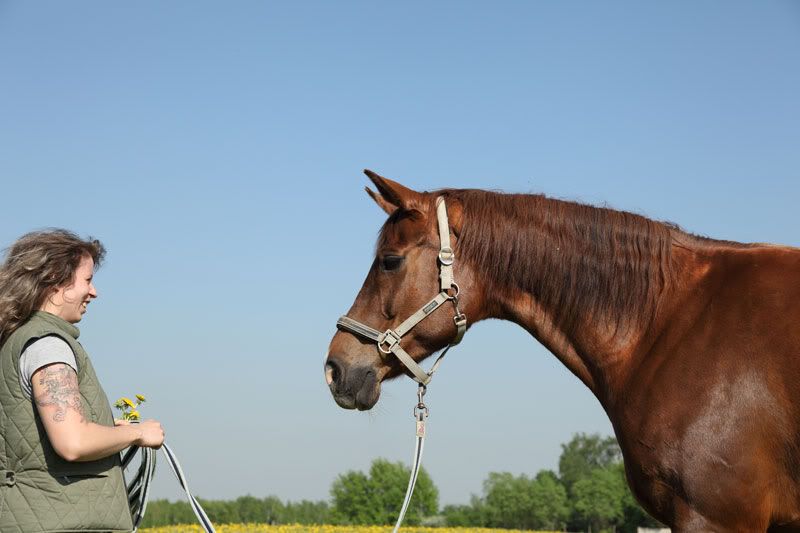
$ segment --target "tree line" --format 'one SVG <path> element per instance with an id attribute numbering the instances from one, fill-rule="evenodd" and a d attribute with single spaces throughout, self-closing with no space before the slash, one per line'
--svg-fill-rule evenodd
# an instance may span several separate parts
<path id="1" fill-rule="evenodd" d="M 422 468 L 406 519 L 408 525 L 452 526 L 585 531 L 597 532 L 606 531 L 635 532 L 638 526 L 659 526 L 638 505 L 627 486 L 619 447 L 614 437 L 579 434 L 563 445 L 557 472 L 543 470 L 532 476 L 492 471 L 484 481 L 481 496 L 473 495 L 469 504 L 439 506 L 438 490 L 427 472 Z M 260 498 L 245 496 L 229 501 L 200 500 L 213 523 L 219 523 L 323 524 L 368 525 L 391 524 L 395 521 L 404 496 L 410 472 L 402 463 L 375 459 L 368 472 L 350 471 L 340 475 L 332 484 L 330 501 L 283 502 L 275 496 Z M 189 503 L 155 500 L 148 505 L 144 528 L 195 522 Z"/>
<path id="2" fill-rule="evenodd" d="M 449 526 L 477 526 L 503 528 L 559 530 L 598 532 L 605 531 L 634 532 L 639 526 L 660 527 L 659 523 L 649 516 L 638 504 L 630 491 L 626 482 L 620 449 L 614 437 L 603 438 L 598 435 L 577 434 L 562 447 L 558 473 L 544 469 L 532 477 L 507 473 L 490 473 L 483 485 L 483 496 L 473 496 L 469 505 L 447 505 L 442 511 Z"/>

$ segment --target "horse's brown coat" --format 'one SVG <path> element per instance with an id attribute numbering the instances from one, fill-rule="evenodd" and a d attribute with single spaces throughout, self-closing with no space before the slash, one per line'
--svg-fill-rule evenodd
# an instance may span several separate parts
<path id="1" fill-rule="evenodd" d="M 656 518 L 680 531 L 800 531 L 800 249 L 769 245 L 747 245 L 697 237 L 638 215 L 529 195 L 510 195 L 476 190 L 448 190 L 421 194 L 367 171 L 379 192 L 370 194 L 390 215 L 379 238 L 375 261 L 348 315 L 381 330 L 395 326 L 438 291 L 435 197 L 446 197 L 456 255 L 455 277 L 461 288 L 461 305 L 471 324 L 490 317 L 511 320 L 528 330 L 593 391 L 609 415 L 623 452 L 628 480 L 639 501 Z M 327 366 L 329 384 L 335 399 L 342 407 L 368 409 L 378 401 L 381 381 L 404 373 L 397 361 L 381 356 L 374 345 L 340 331 L 331 342 Z M 418 361 L 446 345 L 456 331 L 447 313 L 434 313 L 402 340 L 404 348 Z M 403 255 L 406 259 L 400 270 L 385 272 L 379 267 L 383 255 Z"/>

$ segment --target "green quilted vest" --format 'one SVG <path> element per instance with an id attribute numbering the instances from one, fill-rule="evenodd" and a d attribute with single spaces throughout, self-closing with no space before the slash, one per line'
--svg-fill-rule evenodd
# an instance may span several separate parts
<path id="1" fill-rule="evenodd" d="M 113 427 L 113 415 L 107 398 L 99 383 L 88 356 L 78 341 L 79 330 L 73 325 L 50 313 L 36 312 L 28 321 L 11 334 L 0 349 L 0 532 L 7 533 L 91 531 L 100 532 L 132 531 L 132 522 L 123 475 L 118 454 L 99 460 L 87 462 L 69 462 L 61 458 L 52 448 L 33 401 L 24 397 L 19 382 L 19 360 L 21 353 L 30 340 L 49 335 L 57 335 L 69 344 L 76 358 L 79 384 L 85 415 L 91 422 Z"/>

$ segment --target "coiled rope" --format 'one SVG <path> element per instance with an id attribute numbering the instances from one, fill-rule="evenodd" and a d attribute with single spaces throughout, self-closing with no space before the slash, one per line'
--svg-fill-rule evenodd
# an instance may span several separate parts
<path id="1" fill-rule="evenodd" d="M 135 474 L 127 486 L 129 504 L 133 518 L 134 532 L 138 529 L 144 517 L 148 501 L 151 482 L 155 472 L 156 464 L 156 450 L 149 448 L 141 448 L 137 446 L 132 446 L 126 450 L 122 457 L 122 468 L 126 469 L 138 453 L 141 459 Z M 167 462 L 181 487 L 185 493 L 195 515 L 206 533 L 215 533 L 214 527 L 201 505 L 191 493 L 181 467 L 174 453 L 165 442 L 161 447 Z"/>

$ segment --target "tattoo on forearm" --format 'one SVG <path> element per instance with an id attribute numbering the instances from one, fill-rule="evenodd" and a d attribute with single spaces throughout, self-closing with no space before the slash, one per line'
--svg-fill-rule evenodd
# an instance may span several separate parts
<path id="1" fill-rule="evenodd" d="M 43 392 L 35 397 L 35 401 L 39 407 L 55 406 L 56 410 L 53 416 L 53 422 L 65 421 L 67 410 L 72 409 L 78 413 L 81 422 L 85 422 L 85 415 L 77 380 L 77 376 L 72 368 L 65 364 L 55 364 L 43 368 L 36 373 L 39 385 L 43 388 Z"/>

